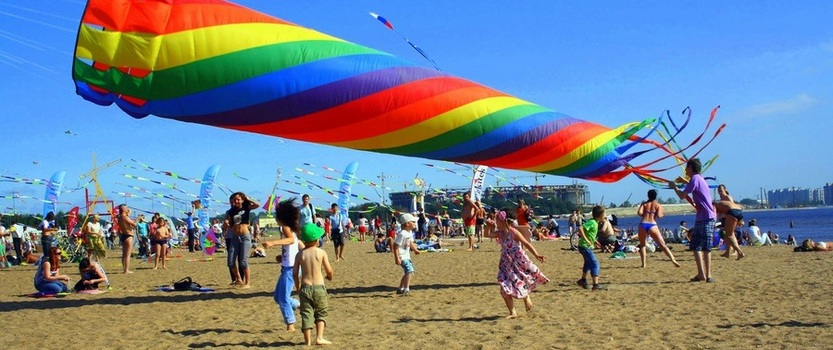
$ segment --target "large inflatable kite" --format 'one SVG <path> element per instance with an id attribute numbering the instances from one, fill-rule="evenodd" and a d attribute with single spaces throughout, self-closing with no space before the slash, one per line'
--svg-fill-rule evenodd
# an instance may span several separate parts
<path id="1" fill-rule="evenodd" d="M 667 169 L 649 169 L 658 159 L 679 158 L 683 148 L 670 148 L 682 127 L 662 136 L 662 142 L 647 139 L 660 123 L 652 119 L 611 128 L 571 117 L 473 82 L 321 33 L 222 0 L 89 0 L 78 33 L 73 72 L 78 95 L 101 106 L 115 103 L 132 117 L 153 116 L 360 150 L 513 169 L 608 182 L 616 181 L 630 174 L 657 180 L 655 173 Z M 659 149 L 663 154 L 645 164 L 633 165 L 632 160 L 645 152 Z M 649 149 L 628 153 L 632 145 L 644 144 Z M 644 129 L 647 135 L 636 135 Z"/>

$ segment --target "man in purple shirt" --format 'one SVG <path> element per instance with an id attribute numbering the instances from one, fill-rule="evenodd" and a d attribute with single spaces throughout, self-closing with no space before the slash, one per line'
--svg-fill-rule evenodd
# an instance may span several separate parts
<path id="1" fill-rule="evenodd" d="M 685 172 L 689 179 L 684 189 L 680 190 L 675 182 L 669 181 L 670 188 L 674 189 L 679 198 L 689 200 L 696 208 L 696 221 L 694 227 L 690 230 L 691 236 L 690 245 L 698 270 L 698 274 L 690 280 L 691 282 L 704 281 L 710 283 L 714 281 L 711 275 L 711 260 L 710 256 L 716 215 L 712 202 L 712 198 L 707 183 L 700 173 L 702 168 L 699 158 L 692 158 L 687 161 Z M 684 179 L 678 178 L 677 182 L 686 183 Z M 688 198 L 689 193 L 694 198 Z"/>

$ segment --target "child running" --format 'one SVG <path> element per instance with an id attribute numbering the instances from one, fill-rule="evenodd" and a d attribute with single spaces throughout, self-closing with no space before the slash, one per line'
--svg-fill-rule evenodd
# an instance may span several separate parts
<path id="1" fill-rule="evenodd" d="M 421 253 L 413 241 L 414 237 L 414 232 L 418 219 L 412 214 L 405 213 L 400 216 L 399 221 L 402 229 L 397 233 L 393 243 L 393 250 L 395 259 L 395 263 L 403 268 L 404 274 L 401 280 L 396 294 L 407 295 L 410 293 L 410 284 L 412 276 L 415 271 L 409 255 L 411 251 L 418 255 Z"/>
<path id="2" fill-rule="evenodd" d="M 315 345 L 321 345 L 332 344 L 324 338 L 324 332 L 328 311 L 328 301 L 326 287 L 324 283 L 324 278 L 331 281 L 333 277 L 333 270 L 330 264 L 325 250 L 318 248 L 319 239 L 324 235 L 323 229 L 312 223 L 308 223 L 301 228 L 300 238 L 304 243 L 304 248 L 296 255 L 293 269 L 294 283 L 300 299 L 300 312 L 302 329 L 305 345 L 312 345 L 311 332 L 313 325 L 316 330 Z M 322 276 L 322 266 L 327 276 Z"/>
<path id="3" fill-rule="evenodd" d="M 598 224 L 605 220 L 605 207 L 597 205 L 592 210 L 593 220 L 589 220 L 578 228 L 579 238 L 578 249 L 582 256 L 584 261 L 581 278 L 576 283 L 583 288 L 588 288 L 587 277 L 588 271 L 592 279 L 592 290 L 597 290 L 601 289 L 598 278 L 600 269 L 599 263 L 595 256 L 593 251 L 598 231 Z"/>
<path id="4" fill-rule="evenodd" d="M 517 315 L 514 305 L 514 298 L 523 299 L 527 313 L 532 310 L 533 304 L 529 294 L 539 285 L 550 281 L 529 258 L 520 246 L 527 248 L 539 261 L 544 262 L 546 258 L 538 253 L 534 246 L 522 235 L 520 231 L 509 224 L 509 220 L 516 220 L 515 210 L 503 208 L 496 215 L 496 229 L 488 232 L 486 237 L 496 238 L 501 246 L 501 255 L 497 278 L 500 285 L 500 291 L 509 312 L 507 319 L 515 319 Z"/>

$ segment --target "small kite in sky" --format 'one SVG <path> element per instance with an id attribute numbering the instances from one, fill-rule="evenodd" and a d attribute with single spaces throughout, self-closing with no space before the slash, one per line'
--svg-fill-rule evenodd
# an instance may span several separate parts
<path id="1" fill-rule="evenodd" d="M 399 36 L 414 49 L 423 57 L 431 63 L 436 70 L 440 71 L 440 69 L 433 59 L 428 56 L 426 52 L 417 46 L 397 31 L 394 28 L 393 24 L 383 17 L 373 12 L 370 12 L 370 15 L 380 21 L 384 25 Z"/>

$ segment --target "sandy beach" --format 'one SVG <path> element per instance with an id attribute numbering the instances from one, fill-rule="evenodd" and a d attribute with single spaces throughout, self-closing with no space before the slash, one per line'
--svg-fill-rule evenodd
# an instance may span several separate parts
<path id="1" fill-rule="evenodd" d="M 750 349 L 830 348 L 833 333 L 831 253 L 794 253 L 789 246 L 746 248 L 748 257 L 739 261 L 717 257 L 713 260 L 715 283 L 689 283 L 696 270 L 691 254 L 678 245 L 672 245 L 683 267 L 676 268 L 660 253 L 651 253 L 647 269 L 640 269 L 638 257 L 615 261 L 601 255 L 601 281 L 607 289 L 594 292 L 576 286 L 582 259 L 564 240 L 533 243 L 549 260 L 539 265 L 552 281 L 533 292 L 534 310 L 524 313 L 522 303 L 517 303 L 520 317 L 509 321 L 495 281 L 500 246 L 485 241 L 475 253 L 462 250 L 413 256 L 416 269 L 411 295 L 397 296 L 394 291 L 402 272 L 391 255 L 374 253 L 372 244 L 349 243 L 345 250 L 346 261 L 334 263 L 335 279 L 329 283 L 330 311 L 326 334 L 334 349 L 483 349 L 521 348 L 538 349 L 643 349 Z M 4 342 L 23 348 L 103 349 L 270 348 L 302 345 L 301 330 L 287 334 L 272 293 L 280 269 L 274 262 L 275 248 L 268 250 L 269 258 L 252 259 L 252 289 L 238 289 L 227 286 L 229 279 L 223 254 L 208 262 L 195 261 L 202 255 L 177 252 L 167 270 L 155 270 L 134 260 L 136 274 L 117 274 L 119 262 L 114 253 L 104 263 L 112 282 L 112 289 L 100 295 L 74 294 L 59 298 L 35 299 L 24 295 L 34 292 L 32 281 L 35 267 L 29 266 L 0 270 L 0 313 L 6 322 Z M 158 287 L 187 276 L 216 291 L 208 293 L 154 291 Z M 77 280 L 77 265 L 64 264 L 61 270 Z M 459 241 L 448 241 L 457 249 Z"/>

